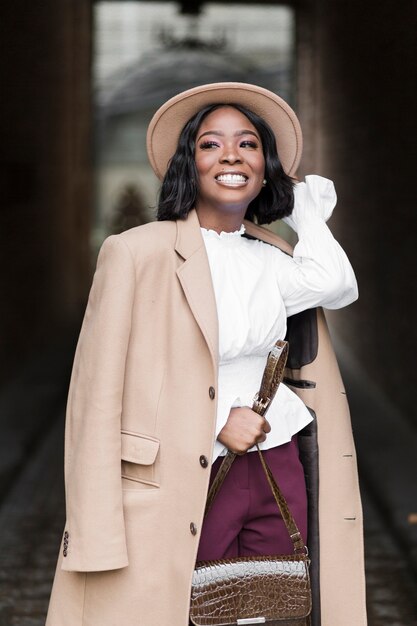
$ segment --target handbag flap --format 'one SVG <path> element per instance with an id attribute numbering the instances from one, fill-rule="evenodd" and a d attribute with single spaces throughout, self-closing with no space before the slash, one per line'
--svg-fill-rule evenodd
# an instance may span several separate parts
<path id="1" fill-rule="evenodd" d="M 311 593 L 309 575 L 309 559 L 304 554 L 294 555 L 239 557 L 214 561 L 198 562 L 193 575 L 190 608 L 190 618 L 193 625 L 200 626 L 216 626 L 263 623 L 277 625 L 307 626 L 309 616 L 311 612 Z"/>
<path id="2" fill-rule="evenodd" d="M 159 440 L 148 436 L 130 432 L 122 431 L 121 434 L 121 456 L 122 460 L 143 465 L 150 465 L 154 463 L 159 449 L 160 444 Z"/>

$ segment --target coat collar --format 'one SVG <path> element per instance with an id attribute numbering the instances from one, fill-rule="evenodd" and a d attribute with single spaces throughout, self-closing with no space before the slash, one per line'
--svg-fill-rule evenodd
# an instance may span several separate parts
<path id="1" fill-rule="evenodd" d="M 245 229 L 247 234 L 260 240 L 275 246 L 279 248 L 284 252 L 291 255 L 293 250 L 291 245 L 286 241 L 279 236 L 265 228 L 257 225 L 247 220 L 244 220 Z"/>
<path id="2" fill-rule="evenodd" d="M 186 219 L 182 220 L 177 220 L 177 233 L 175 245 L 175 249 L 185 260 L 190 257 L 202 247 L 205 247 L 200 228 L 200 224 L 198 218 L 197 213 L 194 208 L 189 213 Z"/>

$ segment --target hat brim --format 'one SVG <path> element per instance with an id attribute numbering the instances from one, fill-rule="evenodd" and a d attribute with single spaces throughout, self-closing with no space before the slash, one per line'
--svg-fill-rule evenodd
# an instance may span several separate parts
<path id="1" fill-rule="evenodd" d="M 263 118 L 269 125 L 273 131 L 276 139 L 278 154 L 284 170 L 290 176 L 294 175 L 300 162 L 302 151 L 302 133 L 299 121 L 293 110 L 282 98 L 270 91 L 261 87 L 244 83 L 225 82 L 207 84 L 190 89 L 179 94 L 169 100 L 157 110 L 149 125 L 147 135 L 147 150 L 150 163 L 157 177 L 162 180 L 166 172 L 169 162 L 176 150 L 181 131 L 189 119 L 204 107 L 213 104 L 240 104 Z"/>

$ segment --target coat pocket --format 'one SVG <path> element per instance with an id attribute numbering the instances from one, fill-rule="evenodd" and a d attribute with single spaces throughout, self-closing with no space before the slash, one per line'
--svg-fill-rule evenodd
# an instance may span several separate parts
<path id="1" fill-rule="evenodd" d="M 159 479 L 157 471 L 157 459 L 160 443 L 158 439 L 129 431 L 121 431 L 121 473 L 124 483 L 124 487 L 133 489 L 142 487 L 159 487 Z"/>

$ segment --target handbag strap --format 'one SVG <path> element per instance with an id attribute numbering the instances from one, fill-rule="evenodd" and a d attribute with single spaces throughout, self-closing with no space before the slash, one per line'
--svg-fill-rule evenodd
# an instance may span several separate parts
<path id="1" fill-rule="evenodd" d="M 265 415 L 276 393 L 283 376 L 289 348 L 287 341 L 278 340 L 269 354 L 259 390 L 254 399 L 252 410 L 261 415 Z M 258 445 L 257 449 L 263 469 L 284 522 L 293 544 L 295 553 L 308 552 L 289 507 Z M 208 513 L 237 455 L 229 450 L 222 462 L 208 493 L 204 516 Z"/>

